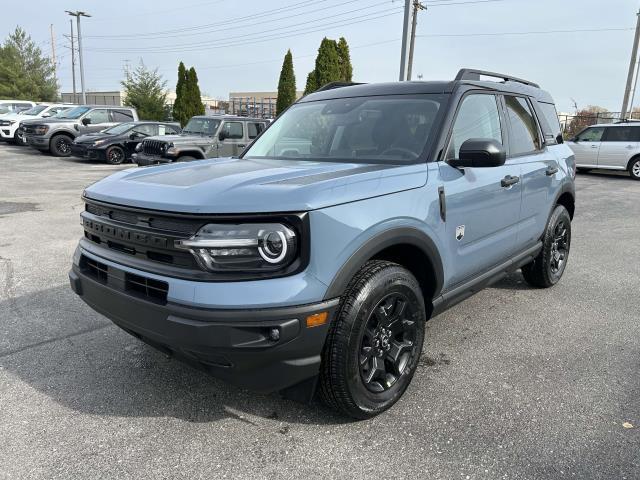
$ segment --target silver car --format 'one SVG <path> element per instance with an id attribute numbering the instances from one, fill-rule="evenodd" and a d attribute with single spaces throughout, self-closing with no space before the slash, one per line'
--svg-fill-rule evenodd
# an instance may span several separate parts
<path id="1" fill-rule="evenodd" d="M 593 169 L 602 169 L 628 171 L 633 179 L 640 180 L 640 123 L 630 122 L 620 122 L 622 123 L 593 125 L 583 130 L 567 143 L 575 155 L 577 170 L 583 172 Z"/>

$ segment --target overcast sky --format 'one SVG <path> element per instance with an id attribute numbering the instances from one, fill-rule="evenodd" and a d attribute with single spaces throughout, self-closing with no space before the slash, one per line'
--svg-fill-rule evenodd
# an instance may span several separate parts
<path id="1" fill-rule="evenodd" d="M 27 2 L 7 1 L 2 10 L 1 34 L 4 39 L 18 24 L 24 28 L 47 54 L 51 51 L 49 25 L 54 24 L 59 79 L 63 91 L 72 91 L 69 41 L 62 35 L 70 33 L 69 19 L 64 10 L 84 10 L 93 16 L 82 20 L 86 85 L 88 90 L 118 90 L 125 62 L 135 66 L 142 58 L 148 67 L 158 67 L 173 89 L 175 85 L 177 64 L 180 60 L 197 69 L 202 92 L 218 98 L 227 98 L 230 91 L 268 91 L 276 89 L 282 58 L 288 47 L 292 50 L 298 90 L 302 90 L 322 36 L 345 37 L 351 46 L 354 80 L 365 82 L 396 81 L 398 76 L 403 0 L 208 0 L 140 0 L 132 1 L 31 0 Z M 508 73 L 538 82 L 554 96 L 559 111 L 572 111 L 572 97 L 580 108 L 593 103 L 615 111 L 620 109 L 639 4 L 637 0 L 422 0 L 429 8 L 419 14 L 413 76 L 421 74 L 424 80 L 451 79 L 461 67 L 471 67 Z"/>

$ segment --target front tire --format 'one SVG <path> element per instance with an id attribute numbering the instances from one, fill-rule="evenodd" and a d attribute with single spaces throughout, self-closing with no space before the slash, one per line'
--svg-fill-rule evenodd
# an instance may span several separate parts
<path id="1" fill-rule="evenodd" d="M 341 301 L 336 318 L 331 325 L 322 355 L 320 378 L 320 396 L 328 406 L 356 419 L 370 418 L 388 409 L 403 395 L 415 372 L 423 345 L 426 317 L 424 301 L 418 281 L 406 268 L 391 262 L 378 260 L 367 262 L 351 281 Z"/>
<path id="2" fill-rule="evenodd" d="M 126 157 L 123 149 L 117 146 L 113 146 L 108 148 L 106 152 L 106 159 L 107 163 L 114 165 L 118 165 L 123 163 L 125 161 Z"/>
<path id="3" fill-rule="evenodd" d="M 563 275 L 568 259 L 571 241 L 571 218 L 566 208 L 561 205 L 557 205 L 551 215 L 547 224 L 543 238 L 543 247 L 537 257 L 530 263 L 522 267 L 522 273 L 526 282 L 533 287 L 542 288 L 547 288 L 556 284 Z"/>
<path id="4" fill-rule="evenodd" d="M 50 150 L 53 155 L 59 157 L 69 157 L 71 154 L 71 145 L 73 140 L 67 135 L 55 135 L 50 142 Z"/>
<path id="5" fill-rule="evenodd" d="M 632 179 L 640 181 L 640 157 L 637 158 L 633 159 L 629 162 L 628 170 Z"/>
<path id="6" fill-rule="evenodd" d="M 183 162 L 195 160 L 195 157 L 191 156 L 181 156 L 175 161 L 178 162 Z"/>

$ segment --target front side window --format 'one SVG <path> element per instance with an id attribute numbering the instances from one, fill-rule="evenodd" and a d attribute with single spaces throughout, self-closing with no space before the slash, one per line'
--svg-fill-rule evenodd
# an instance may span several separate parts
<path id="1" fill-rule="evenodd" d="M 556 137 L 561 134 L 561 128 L 558 117 L 556 109 L 554 104 L 539 102 L 538 104 L 548 124 L 552 131 L 552 134 Z"/>
<path id="2" fill-rule="evenodd" d="M 123 123 L 103 130 L 103 134 L 104 133 L 112 135 L 118 135 L 122 134 L 133 128 L 135 124 L 129 123 Z"/>
<path id="3" fill-rule="evenodd" d="M 383 163 L 412 163 L 420 157 L 430 139 L 440 108 L 448 96 L 440 94 L 398 95 L 330 99 L 294 104 L 275 121 L 246 151 L 242 158 L 291 159 L 317 161 Z"/>
<path id="4" fill-rule="evenodd" d="M 248 133 L 248 137 L 249 139 L 253 139 L 257 137 L 265 128 L 265 124 L 260 122 L 249 122 L 247 123 Z"/>
<path id="5" fill-rule="evenodd" d="M 225 139 L 243 139 L 243 122 L 225 122 L 222 127 L 221 132 L 224 132 Z"/>
<path id="6" fill-rule="evenodd" d="M 90 119 L 92 125 L 106 123 L 110 122 L 109 117 L 108 111 L 105 109 L 96 109 L 87 114 L 86 118 Z"/>
<path id="7" fill-rule="evenodd" d="M 533 152 L 541 148 L 540 136 L 536 121 L 532 111 L 526 99 L 521 97 L 509 96 L 504 96 L 511 129 L 510 134 L 510 155 L 519 155 Z"/>
<path id="8" fill-rule="evenodd" d="M 616 142 L 635 142 L 640 141 L 640 126 L 624 126 L 620 127 L 612 127 L 606 128 L 604 136 L 602 139 L 603 141 Z"/>
<path id="9" fill-rule="evenodd" d="M 488 94 L 472 94 L 465 97 L 462 102 L 459 109 L 453 126 L 451 138 L 447 152 L 447 159 L 452 159 L 459 158 L 459 153 L 461 145 L 467 140 L 474 138 L 493 139 L 503 144 L 502 130 L 496 96 Z"/>
<path id="10" fill-rule="evenodd" d="M 594 142 L 600 142 L 602 139 L 604 131 L 604 127 L 591 127 L 593 128 L 588 128 L 577 135 L 576 139 L 577 141 Z"/>

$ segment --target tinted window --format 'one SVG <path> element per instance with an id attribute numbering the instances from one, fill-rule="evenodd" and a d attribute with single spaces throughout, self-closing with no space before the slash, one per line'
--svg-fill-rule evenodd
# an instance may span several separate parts
<path id="1" fill-rule="evenodd" d="M 253 139 L 257 137 L 265 128 L 265 124 L 263 123 L 250 122 L 247 124 L 248 132 L 248 137 L 249 139 Z"/>
<path id="2" fill-rule="evenodd" d="M 225 122 L 221 130 L 225 133 L 226 139 L 243 139 L 243 122 Z"/>
<path id="3" fill-rule="evenodd" d="M 603 141 L 620 142 L 635 142 L 640 141 L 640 126 L 624 126 L 622 127 L 609 127 L 605 128 L 605 131 Z"/>
<path id="4" fill-rule="evenodd" d="M 89 118 L 92 125 L 106 123 L 110 122 L 108 111 L 105 109 L 97 109 L 88 113 L 85 118 Z"/>
<path id="5" fill-rule="evenodd" d="M 516 155 L 528 153 L 540 149 L 540 139 L 537 125 L 535 118 L 527 101 L 521 97 L 505 96 L 508 117 L 510 122 L 511 129 L 510 142 L 510 151 L 511 155 Z"/>
<path id="6" fill-rule="evenodd" d="M 430 138 L 441 104 L 447 97 L 437 94 L 418 95 L 396 95 L 332 99 L 294 104 L 254 141 L 243 157 L 248 158 L 292 159 L 318 161 L 384 163 L 414 163 L 421 155 Z"/>
<path id="7" fill-rule="evenodd" d="M 21 114 L 26 115 L 33 116 L 37 115 L 46 109 L 48 107 L 45 105 L 38 105 L 36 106 L 31 108 L 27 110 L 21 112 Z"/>
<path id="8" fill-rule="evenodd" d="M 538 103 L 547 123 L 551 129 L 551 133 L 556 137 L 561 133 L 561 128 L 555 106 L 553 104 L 543 103 Z"/>
<path id="9" fill-rule="evenodd" d="M 447 159 L 458 158 L 460 147 L 466 140 L 473 138 L 493 139 L 502 143 L 503 141 L 498 108 L 496 99 L 494 95 L 478 94 L 465 96 L 459 109 L 454 123 L 447 156 Z"/>
<path id="10" fill-rule="evenodd" d="M 577 135 L 577 140 L 581 141 L 594 142 L 600 142 L 602 138 L 604 131 L 604 127 L 595 127 L 593 128 L 589 128 L 583 131 Z"/>
<path id="11" fill-rule="evenodd" d="M 127 110 L 112 110 L 113 121 L 118 122 L 129 122 L 133 121 L 133 115 L 131 111 Z"/>

